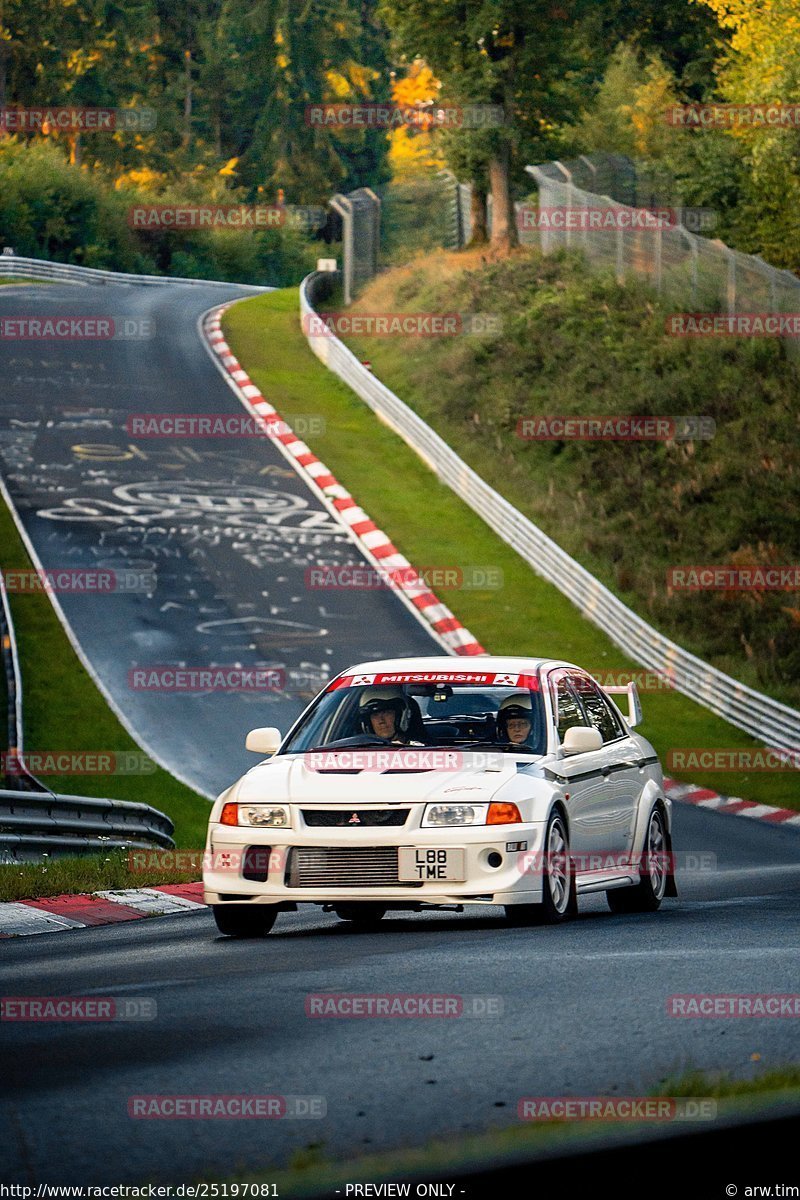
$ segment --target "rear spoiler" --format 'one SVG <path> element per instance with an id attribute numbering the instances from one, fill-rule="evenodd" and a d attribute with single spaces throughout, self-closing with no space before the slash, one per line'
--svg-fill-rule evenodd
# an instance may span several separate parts
<path id="1" fill-rule="evenodd" d="M 626 718 L 628 726 L 633 727 L 641 723 L 643 716 L 637 686 L 633 680 L 624 685 L 603 687 L 602 689 L 607 695 L 622 694 L 627 694 L 628 700 L 628 713 Z"/>

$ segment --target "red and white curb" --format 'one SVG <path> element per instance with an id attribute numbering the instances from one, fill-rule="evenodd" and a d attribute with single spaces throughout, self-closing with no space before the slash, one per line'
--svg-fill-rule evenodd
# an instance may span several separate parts
<path id="1" fill-rule="evenodd" d="M 453 654 L 465 656 L 479 655 L 487 653 L 477 640 L 423 582 L 411 585 L 408 580 L 412 567 L 386 534 L 375 525 L 349 492 L 339 483 L 327 467 L 291 429 L 252 381 L 231 350 L 221 330 L 221 317 L 230 304 L 224 304 L 207 313 L 202 327 L 208 344 L 235 393 L 275 441 L 304 480 L 352 535 L 367 559 L 387 577 L 397 582 L 398 595 L 406 599 L 444 646 Z"/>
<path id="2" fill-rule="evenodd" d="M 204 908 L 202 882 L 164 885 L 159 888 L 129 889 L 118 891 L 102 891 L 90 894 L 65 895 L 11 903 L 0 903 L 0 938 L 46 933 L 120 923 L 140 918 L 189 912 Z"/>
<path id="3" fill-rule="evenodd" d="M 775 825 L 781 825 L 800 828 L 800 812 L 793 810 L 761 804 L 733 796 L 721 795 L 711 790 L 665 778 L 664 787 L 666 793 L 671 799 L 729 815 L 739 816 L 763 821 Z"/>

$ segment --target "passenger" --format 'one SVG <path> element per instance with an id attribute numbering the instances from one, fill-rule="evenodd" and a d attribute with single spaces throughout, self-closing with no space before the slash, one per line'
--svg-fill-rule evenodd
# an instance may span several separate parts
<path id="1" fill-rule="evenodd" d="M 498 742 L 507 742 L 515 746 L 526 747 L 530 746 L 530 738 L 532 731 L 532 705 L 530 695 L 526 693 L 517 693 L 504 699 L 501 704 L 497 716 Z"/>

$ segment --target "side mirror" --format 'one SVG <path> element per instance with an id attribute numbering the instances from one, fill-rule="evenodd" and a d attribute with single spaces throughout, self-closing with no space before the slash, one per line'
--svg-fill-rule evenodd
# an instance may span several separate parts
<path id="1" fill-rule="evenodd" d="M 248 732 L 245 745 L 247 750 L 268 755 L 276 753 L 282 741 L 282 735 L 279 729 L 272 727 L 260 727 Z"/>
<path id="2" fill-rule="evenodd" d="M 564 756 L 569 756 L 601 749 L 603 744 L 602 736 L 598 730 L 592 727 L 582 726 L 573 726 L 566 731 L 562 743 L 561 748 Z"/>

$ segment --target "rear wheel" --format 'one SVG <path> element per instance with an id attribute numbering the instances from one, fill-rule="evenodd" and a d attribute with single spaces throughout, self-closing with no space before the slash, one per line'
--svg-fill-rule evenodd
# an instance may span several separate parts
<path id="1" fill-rule="evenodd" d="M 273 905 L 252 905 L 226 904 L 228 905 L 212 905 L 213 914 L 218 930 L 225 935 L 242 938 L 253 938 L 265 936 L 271 931 L 277 917 L 277 908 Z"/>
<path id="2" fill-rule="evenodd" d="M 529 905 L 509 905 L 504 908 L 508 922 L 514 926 L 561 923 L 571 918 L 577 911 L 577 898 L 575 874 L 569 851 L 568 834 L 563 816 L 556 810 L 551 814 L 545 834 L 544 847 L 543 899 L 541 904 Z"/>
<path id="3" fill-rule="evenodd" d="M 347 922 L 360 929 L 367 929 L 377 927 L 387 911 L 385 907 L 376 904 L 360 903 L 338 905 L 334 910 L 340 920 Z"/>
<path id="4" fill-rule="evenodd" d="M 605 894 L 612 913 L 654 912 L 658 910 L 666 892 L 669 869 L 667 858 L 667 838 L 663 814 L 659 808 L 654 808 L 650 816 L 645 842 L 644 861 L 639 884 L 631 887 L 612 889 Z"/>

